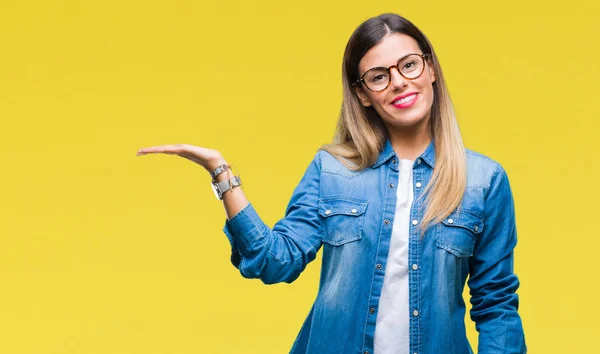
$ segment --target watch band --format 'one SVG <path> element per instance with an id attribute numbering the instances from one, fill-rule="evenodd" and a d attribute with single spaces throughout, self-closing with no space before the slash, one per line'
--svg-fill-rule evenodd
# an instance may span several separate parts
<path id="1" fill-rule="evenodd" d="M 230 165 L 224 164 L 217 167 L 217 168 L 212 171 L 210 171 L 210 176 L 211 174 L 212 179 L 216 178 L 217 176 L 224 172 L 229 168 L 230 168 Z"/>
<path id="2" fill-rule="evenodd" d="M 241 180 L 239 176 L 235 176 L 230 179 L 219 182 L 217 182 L 213 181 L 212 183 L 213 189 L 217 198 L 217 199 L 222 200 L 222 197 L 224 193 L 235 187 L 241 186 L 242 184 Z"/>

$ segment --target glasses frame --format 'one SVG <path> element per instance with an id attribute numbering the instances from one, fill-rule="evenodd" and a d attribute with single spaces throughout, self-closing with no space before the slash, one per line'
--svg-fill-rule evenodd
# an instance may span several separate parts
<path id="1" fill-rule="evenodd" d="M 409 53 L 398 60 L 396 64 L 391 66 L 387 68 L 383 67 L 375 67 L 368 70 L 358 79 L 352 84 L 357 86 L 362 83 L 367 89 L 373 92 L 379 92 L 383 91 L 388 88 L 391 81 L 391 69 L 395 68 L 401 76 L 408 80 L 414 80 L 420 77 L 424 71 L 427 64 L 427 60 L 432 56 L 428 53 L 424 54 L 414 53 Z M 413 78 L 409 78 L 404 75 L 398 68 L 399 63 L 411 55 L 416 55 L 420 57 L 423 62 L 423 66 L 421 72 L 417 76 Z M 383 89 L 379 90 L 374 90 L 368 87 L 368 86 L 364 80 L 364 77 L 372 70 L 381 70 L 382 68 L 388 72 L 388 83 Z"/>

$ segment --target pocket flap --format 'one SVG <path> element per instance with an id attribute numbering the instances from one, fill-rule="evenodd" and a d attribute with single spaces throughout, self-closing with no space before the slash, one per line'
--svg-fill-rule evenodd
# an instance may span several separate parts
<path id="1" fill-rule="evenodd" d="M 484 226 L 483 219 L 479 214 L 466 210 L 462 210 L 460 211 L 456 211 L 441 221 L 444 225 L 452 227 L 460 227 L 465 228 L 469 230 L 475 234 L 478 234 L 482 232 Z"/>
<path id="2" fill-rule="evenodd" d="M 324 217 L 328 217 L 336 215 L 341 215 L 358 216 L 363 214 L 367 208 L 368 202 L 364 201 L 355 200 L 349 199 L 337 199 L 329 198 L 327 199 L 320 199 L 318 205 L 318 211 L 320 215 Z"/>

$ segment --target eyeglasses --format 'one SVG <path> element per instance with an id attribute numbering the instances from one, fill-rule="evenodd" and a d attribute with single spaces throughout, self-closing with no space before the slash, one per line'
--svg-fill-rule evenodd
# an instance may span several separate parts
<path id="1" fill-rule="evenodd" d="M 400 58 L 396 65 L 393 65 L 387 68 L 381 67 L 370 68 L 353 84 L 358 85 L 362 82 L 370 91 L 377 92 L 385 90 L 388 87 L 391 80 L 391 68 L 396 68 L 400 75 L 409 80 L 417 79 L 423 73 L 425 66 L 425 60 L 429 58 L 431 54 L 419 54 L 413 53 Z"/>

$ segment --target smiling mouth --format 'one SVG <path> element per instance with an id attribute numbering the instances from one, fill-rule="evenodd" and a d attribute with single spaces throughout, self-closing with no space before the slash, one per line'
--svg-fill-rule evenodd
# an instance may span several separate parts
<path id="1" fill-rule="evenodd" d="M 414 93 L 401 99 L 393 101 L 392 104 L 395 105 L 403 105 L 410 102 L 416 98 L 418 94 Z"/>

